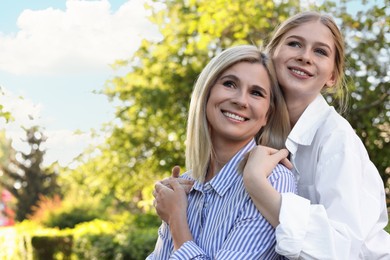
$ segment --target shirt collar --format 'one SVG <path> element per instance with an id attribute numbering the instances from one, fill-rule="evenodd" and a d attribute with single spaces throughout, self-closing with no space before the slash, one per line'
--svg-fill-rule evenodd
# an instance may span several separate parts
<path id="1" fill-rule="evenodd" d="M 254 139 L 253 139 L 247 144 L 232 157 L 224 166 L 217 175 L 212 178 L 208 183 L 201 183 L 196 181 L 193 187 L 193 189 L 200 191 L 204 191 L 205 187 L 210 186 L 217 192 L 219 196 L 223 196 L 236 181 L 241 177 L 238 172 L 238 168 L 239 164 L 244 157 L 246 153 L 250 151 L 254 147 L 257 145 Z"/>
<path id="2" fill-rule="evenodd" d="M 318 129 L 322 123 L 325 119 L 325 115 L 330 112 L 330 107 L 324 98 L 320 93 L 308 106 L 300 117 L 287 138 L 286 145 L 287 148 L 290 152 L 295 153 L 297 149 L 297 145 L 309 145 L 311 144 Z"/>

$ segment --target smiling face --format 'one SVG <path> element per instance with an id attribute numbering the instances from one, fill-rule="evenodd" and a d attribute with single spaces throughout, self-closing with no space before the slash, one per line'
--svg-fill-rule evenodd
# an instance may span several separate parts
<path id="1" fill-rule="evenodd" d="M 206 108 L 206 115 L 210 128 L 211 140 L 220 144 L 235 143 L 243 145 L 253 138 L 260 129 L 267 121 L 267 113 L 270 103 L 270 94 L 271 82 L 264 66 L 258 63 L 241 62 L 234 65 L 223 72 L 211 89 Z"/>
<path id="2" fill-rule="evenodd" d="M 274 52 L 273 59 L 279 83 L 284 92 L 287 103 L 299 101 L 302 106 L 307 106 L 320 92 L 326 86 L 330 87 L 334 85 L 335 53 L 335 45 L 331 31 L 319 21 L 312 21 L 300 25 L 292 29 L 285 34 Z"/>

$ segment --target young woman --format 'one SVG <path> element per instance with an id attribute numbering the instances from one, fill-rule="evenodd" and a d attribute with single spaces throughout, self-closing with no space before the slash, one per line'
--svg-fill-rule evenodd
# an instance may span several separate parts
<path id="1" fill-rule="evenodd" d="M 289 112 L 292 129 L 285 144 L 290 153 L 290 159 L 294 167 L 293 171 L 298 181 L 298 195 L 290 193 L 283 194 L 273 188 L 266 179 L 279 160 L 284 158 L 281 152 L 274 154 L 276 150 L 261 146 L 253 150 L 244 169 L 244 183 L 249 194 L 263 216 L 276 228 L 277 252 L 292 259 L 390 259 L 390 235 L 383 230 L 388 221 L 388 213 L 386 208 L 384 186 L 376 168 L 370 160 L 364 146 L 348 122 L 337 113 L 325 100 L 321 92 L 327 90 L 335 91 L 342 86 L 344 63 L 344 44 L 340 31 L 331 17 L 313 12 L 304 12 L 290 18 L 277 28 L 267 48 L 276 68 L 278 81 L 283 91 Z"/>
<path id="2" fill-rule="evenodd" d="M 154 193 L 156 210 L 163 222 L 158 232 L 158 240 L 154 251 L 147 259 L 276 259 L 280 257 L 275 252 L 275 242 L 274 228 L 261 216 L 245 190 L 242 176 L 238 171 L 239 163 L 256 144 L 257 139 L 262 144 L 277 148 L 281 148 L 290 129 L 287 110 L 280 89 L 276 86 L 271 67 L 266 58 L 255 46 L 244 46 L 230 47 L 211 60 L 201 73 L 195 85 L 192 96 L 189 113 L 187 131 L 186 166 L 191 170 L 180 177 L 194 181 L 194 185 L 187 196 L 184 190 L 176 179 L 171 180 L 169 188 L 160 183 L 156 184 Z M 272 187 L 279 192 L 295 192 L 296 185 L 292 173 L 284 165 L 276 164 L 269 178 Z"/>

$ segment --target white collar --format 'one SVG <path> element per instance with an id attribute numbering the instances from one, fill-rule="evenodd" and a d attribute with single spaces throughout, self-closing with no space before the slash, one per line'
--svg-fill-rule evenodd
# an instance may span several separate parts
<path id="1" fill-rule="evenodd" d="M 302 114 L 293 128 L 290 133 L 286 141 L 286 147 L 291 153 L 295 153 L 298 145 L 310 145 L 318 129 L 321 125 L 325 119 L 327 114 L 331 111 L 330 107 L 323 96 L 320 93 L 308 106 Z"/>

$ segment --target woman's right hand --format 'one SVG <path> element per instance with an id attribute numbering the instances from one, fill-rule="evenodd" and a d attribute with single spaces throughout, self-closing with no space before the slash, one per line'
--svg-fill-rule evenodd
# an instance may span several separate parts
<path id="1" fill-rule="evenodd" d="M 290 161 L 287 159 L 288 155 L 288 149 L 283 149 L 279 150 L 272 148 L 264 146 L 258 145 L 250 151 L 249 155 L 246 162 L 243 170 L 244 180 L 247 179 L 248 175 L 253 175 L 254 178 L 258 178 L 261 176 L 267 178 L 271 174 L 273 169 L 275 168 L 278 163 L 281 163 L 291 170 L 293 166 Z"/>

